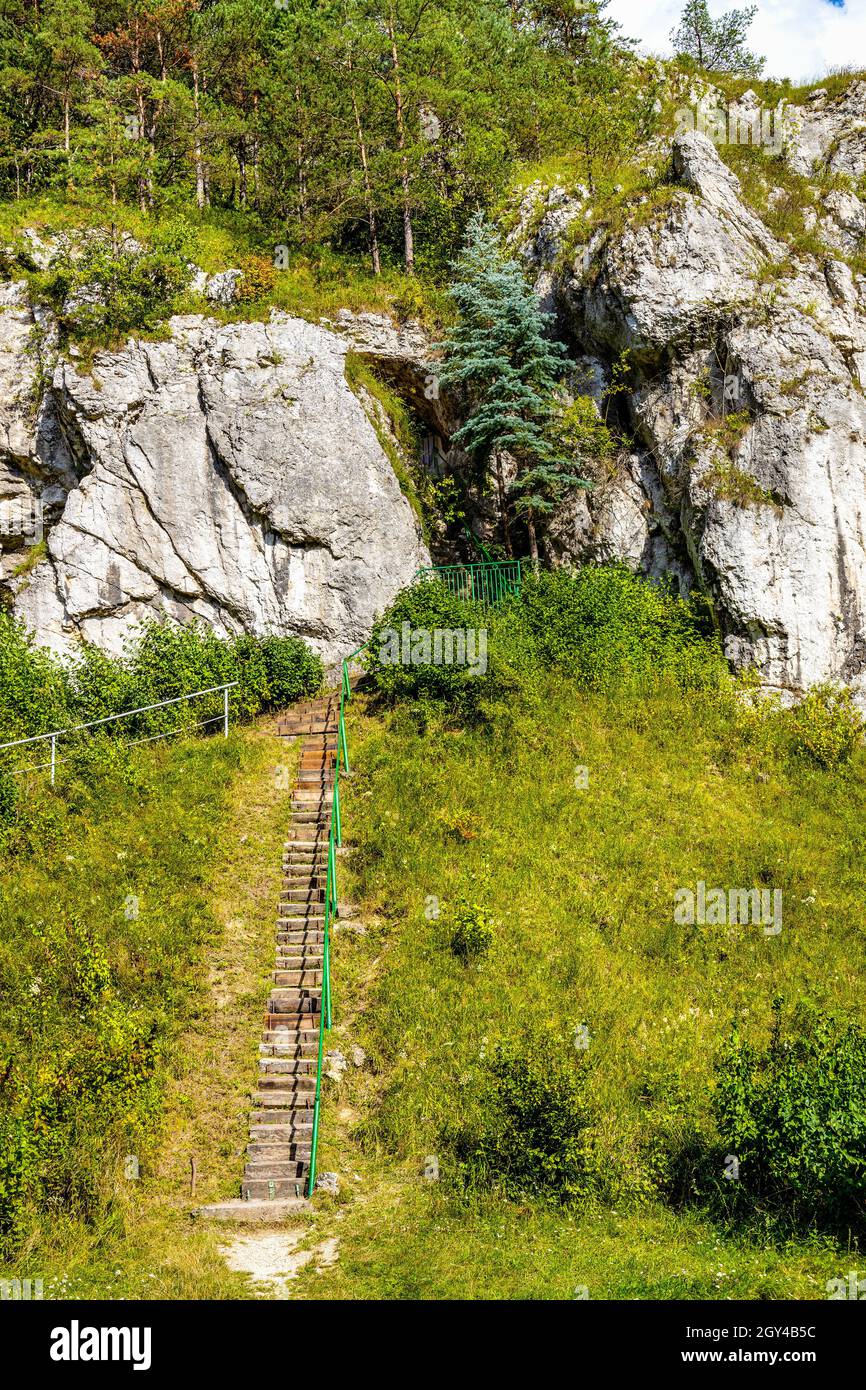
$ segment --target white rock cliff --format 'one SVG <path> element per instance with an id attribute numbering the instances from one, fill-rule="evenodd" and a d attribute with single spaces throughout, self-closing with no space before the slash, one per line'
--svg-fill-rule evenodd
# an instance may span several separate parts
<path id="1" fill-rule="evenodd" d="M 61 358 L 37 415 L 27 423 L 26 393 L 11 383 L 32 380 L 35 367 L 24 346 L 34 324 L 18 297 L 0 316 L 0 376 L 5 377 L 5 464 L 0 474 L 0 500 L 44 493 L 49 486 L 57 518 L 47 531 L 47 554 L 28 574 L 12 580 L 16 611 L 47 645 L 62 651 L 85 639 L 118 651 L 137 623 L 151 615 L 203 621 L 220 631 L 302 635 L 329 662 L 361 644 L 375 617 L 428 557 L 416 521 L 373 426 L 344 378 L 345 353 L 359 342 L 276 312 L 270 322 L 224 325 L 199 317 L 175 318 L 167 342 L 130 341 L 121 352 L 99 354 L 87 375 Z"/>
<path id="2" fill-rule="evenodd" d="M 689 133 L 674 140 L 668 194 L 608 234 L 594 235 L 565 255 L 556 229 L 579 227 L 587 192 L 580 189 L 567 209 L 557 188 L 533 218 L 525 210 L 515 240 L 537 276 L 539 293 L 550 297 L 592 380 L 604 379 L 621 353 L 628 353 L 628 389 L 617 397 L 637 447 L 593 493 L 570 500 L 551 529 L 552 553 L 562 559 L 618 559 L 652 575 L 671 574 L 684 589 L 699 583 L 715 596 L 729 657 L 740 666 L 756 664 L 765 685 L 795 691 L 824 679 L 849 683 L 866 700 L 866 284 L 839 255 L 791 254 L 743 199 L 739 182 L 705 134 Z M 858 83 L 834 104 L 821 98 L 802 121 L 790 156 L 797 168 L 811 170 L 814 157 L 838 165 L 843 149 L 847 174 L 866 175 L 866 84 Z M 866 210 L 853 192 L 844 194 L 842 213 L 850 229 Z M 839 199 L 825 198 L 828 220 Z"/>

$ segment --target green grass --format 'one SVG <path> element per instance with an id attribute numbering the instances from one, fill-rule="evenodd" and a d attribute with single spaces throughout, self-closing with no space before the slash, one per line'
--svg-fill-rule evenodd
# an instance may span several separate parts
<path id="1" fill-rule="evenodd" d="M 773 996 L 806 997 L 863 1021 L 862 830 L 866 791 L 862 750 L 848 773 L 829 773 L 771 754 L 733 727 L 730 704 L 709 695 L 589 696 L 559 684 L 506 728 L 466 731 L 444 724 L 419 734 L 400 713 L 381 720 L 359 700 L 350 708 L 354 774 L 345 791 L 345 826 L 355 847 L 343 893 L 359 902 L 362 933 L 351 918 L 338 931 L 334 955 L 335 1042 L 362 1045 L 370 1061 L 327 1092 L 321 1165 L 341 1172 L 345 1189 L 337 1205 L 323 1208 L 316 1224 L 341 1236 L 342 1257 L 333 1270 L 300 1277 L 298 1294 L 313 1297 L 571 1297 L 579 1284 L 594 1298 L 821 1298 L 826 1280 L 857 1265 L 856 1247 L 815 1232 L 795 1238 L 715 1223 L 701 1208 L 674 1210 L 652 1189 L 653 1155 L 693 1127 L 709 1136 L 713 1062 L 736 1014 L 750 1036 L 767 1038 Z M 598 1147 L 613 1195 L 568 1212 L 535 1201 L 509 1202 L 482 1194 L 464 1200 L 450 1178 L 448 1124 L 476 1113 L 485 1052 L 528 1022 L 549 1019 L 566 1031 L 588 1025 Z M 784 926 L 778 938 L 752 926 L 680 927 L 673 922 L 674 891 L 698 881 L 728 887 L 768 882 L 783 890 Z M 498 925 L 493 948 L 480 966 L 466 968 L 447 948 L 441 925 L 427 915 L 434 896 L 444 911 L 461 891 L 486 904 Z M 421 1173 L 427 1155 L 439 1157 L 441 1181 L 426 1183 Z M 588 788 L 579 790 L 579 767 L 588 768 Z"/>
<path id="2" fill-rule="evenodd" d="M 273 308 L 316 322 L 343 309 L 390 314 L 398 319 L 417 318 L 436 329 L 449 312 L 449 303 L 435 283 L 423 277 L 408 278 L 396 267 L 386 265 L 380 277 L 373 274 L 366 259 L 342 255 L 320 246 L 308 254 L 293 252 L 285 269 L 276 270 L 274 287 L 256 301 L 221 309 L 199 295 L 181 295 L 174 311 L 180 313 L 205 313 L 223 322 L 266 319 Z M 281 237 L 278 231 L 265 228 L 256 219 L 239 212 L 212 210 L 202 214 L 188 207 L 183 216 L 194 231 L 195 262 L 211 275 L 257 256 L 273 262 Z M 106 230 L 112 225 L 104 204 L 79 197 L 67 199 L 41 197 L 0 204 L 0 239 L 7 244 L 16 244 L 25 228 L 33 228 L 43 237 L 83 228 Z M 118 231 L 147 242 L 156 229 L 172 221 L 171 216 L 147 215 L 130 205 L 118 204 L 111 213 Z M 144 336 L 158 336 L 161 330 L 152 330 Z"/>
<path id="3" fill-rule="evenodd" d="M 273 921 L 279 886 L 280 846 L 289 812 L 284 780 L 274 777 L 277 765 L 293 768 L 295 753 L 262 726 L 236 731 L 230 738 L 198 739 L 138 751 L 136 786 L 95 776 L 89 791 L 45 796 L 58 802 L 65 829 L 59 849 L 4 864 L 0 895 L 2 917 L 0 1055 L 23 1078 L 61 1071 L 72 1033 L 83 1029 L 64 969 L 57 972 L 74 919 L 83 923 L 104 952 L 110 971 L 109 993 L 125 1016 L 147 1019 L 158 1031 L 161 1059 L 156 1076 L 156 1096 L 141 1125 L 93 1124 L 75 1139 L 83 1176 L 97 1193 L 86 1213 L 74 1201 L 28 1212 L 23 1236 L 0 1258 L 0 1276 L 43 1278 L 47 1297 L 248 1297 L 251 1291 L 242 1276 L 229 1273 L 217 1250 L 226 1232 L 193 1223 L 190 1212 L 201 1203 L 238 1194 L 256 1063 L 256 1041 L 273 961 Z M 45 1021 L 34 1031 L 32 1011 L 17 1007 L 36 980 Z M 122 1160 L 128 1151 L 139 1155 L 141 1179 L 125 1179 Z M 131 894 L 139 898 L 139 918 L 125 916 Z M 197 1193 L 190 1195 L 190 1159 L 197 1163 Z"/>

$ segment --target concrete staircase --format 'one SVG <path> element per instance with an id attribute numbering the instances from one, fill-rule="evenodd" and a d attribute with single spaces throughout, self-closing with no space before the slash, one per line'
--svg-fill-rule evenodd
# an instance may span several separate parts
<path id="1" fill-rule="evenodd" d="M 336 759 L 339 697 L 328 696 L 293 708 L 278 722 L 278 733 L 285 738 L 302 738 L 300 762 L 292 796 L 292 818 L 282 860 L 283 877 L 276 927 L 275 962 L 259 1047 L 257 1088 L 252 1097 L 249 1137 L 241 1200 L 200 1208 L 200 1214 L 216 1219 L 235 1221 L 273 1221 L 306 1204 L 304 1196 L 309 1177 L 322 990 L 327 856 Z"/>

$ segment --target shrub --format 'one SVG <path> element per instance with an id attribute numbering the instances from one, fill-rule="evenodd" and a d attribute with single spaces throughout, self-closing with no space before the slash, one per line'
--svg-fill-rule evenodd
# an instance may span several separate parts
<path id="1" fill-rule="evenodd" d="M 650 685 L 665 677 L 686 689 L 717 685 L 726 673 L 726 665 L 701 598 L 684 599 L 620 566 L 588 566 L 576 571 L 563 569 L 526 575 L 519 608 L 523 623 L 541 665 L 569 673 L 583 688 L 598 689 L 628 682 Z"/>
<path id="2" fill-rule="evenodd" d="M 187 255 L 190 240 L 176 226 L 155 237 L 148 248 L 128 243 L 115 248 L 105 235 L 92 235 L 81 250 L 64 255 L 55 267 L 35 281 L 39 292 L 52 304 L 64 334 L 105 345 L 133 330 L 151 330 L 173 312 L 175 301 L 190 282 L 191 270 Z"/>
<path id="3" fill-rule="evenodd" d="M 838 1227 L 866 1225 L 864 1202 L 866 1178 L 866 1034 L 858 1026 L 804 1004 L 795 1012 L 793 1029 L 784 1030 L 781 1002 L 774 1002 L 774 1023 L 769 1044 L 763 1049 L 744 1039 L 736 1026 L 717 1063 L 713 1110 L 724 1144 L 739 1160 L 739 1182 L 729 1184 L 734 1205 L 753 1211 L 761 1208 L 799 1223 L 817 1222 Z"/>
<path id="4" fill-rule="evenodd" d="M 584 1054 L 578 1055 L 562 1036 L 551 1030 L 536 1029 L 519 1037 L 499 1042 L 486 1065 L 475 1120 L 448 1137 L 456 1155 L 458 1176 L 466 1188 L 498 1187 L 511 1197 L 540 1194 L 567 1205 L 588 1195 L 594 1186 L 590 1136 L 592 1116 L 585 1096 L 590 1072 Z"/>
<path id="5" fill-rule="evenodd" d="M 486 908 L 461 897 L 447 913 L 445 919 L 446 928 L 449 933 L 450 950 L 466 965 L 478 961 L 487 954 L 493 941 L 493 923 Z"/>
<path id="6" fill-rule="evenodd" d="M 89 644 L 67 663 L 36 647 L 23 626 L 0 614 L 0 742 L 102 719 L 235 681 L 238 687 L 230 692 L 230 717 L 233 723 L 317 693 L 323 684 L 323 663 L 300 639 L 272 636 L 223 639 L 199 624 L 183 627 L 150 621 L 130 640 L 122 657 L 109 656 Z M 135 793 L 142 789 L 140 768 L 124 746 L 137 739 L 200 727 L 219 728 L 225 711 L 222 692 L 115 720 L 78 735 L 66 736 L 57 750 L 62 760 L 58 788 L 67 809 L 84 809 L 110 781 L 126 784 Z M 60 819 L 57 803 L 44 795 L 23 794 L 10 777 L 10 768 L 45 762 L 47 755 L 44 745 L 34 757 L 32 749 L 9 749 L 0 768 L 0 825 L 6 852 L 43 847 L 57 835 Z"/>
<path id="7" fill-rule="evenodd" d="M 788 715 L 793 751 L 826 769 L 835 769 L 850 761 L 863 736 L 864 720 L 854 704 L 851 690 L 822 683 L 811 688 L 803 699 Z"/>
<path id="8" fill-rule="evenodd" d="M 532 573 L 525 575 L 521 594 L 492 611 L 451 592 L 440 580 L 429 580 L 403 591 L 373 629 L 367 664 L 379 693 L 388 700 L 436 701 L 465 716 L 477 715 L 513 696 L 519 689 L 527 693 L 539 688 L 544 671 L 557 671 L 585 689 L 613 688 L 630 683 L 646 690 L 666 680 L 683 689 L 715 688 L 727 680 L 727 667 L 701 598 L 685 600 L 619 566 Z M 465 667 L 387 659 L 390 634 L 400 635 L 406 622 L 410 629 L 469 628 L 486 632 L 486 672 L 475 676 Z"/>
<path id="9" fill-rule="evenodd" d="M 477 604 L 452 592 L 440 580 L 430 580 L 406 588 L 373 628 L 365 660 L 379 693 L 388 701 L 407 699 L 436 701 L 470 715 L 498 686 L 497 674 L 490 669 L 488 639 L 492 617 Z M 479 661 L 474 669 L 468 664 L 433 660 L 434 653 L 421 651 L 424 635 L 436 632 L 471 632 L 475 657 L 484 652 L 484 671 Z"/>
<path id="10" fill-rule="evenodd" d="M 250 255 L 241 259 L 239 266 L 243 276 L 237 292 L 238 301 L 242 303 L 252 303 L 270 297 L 276 284 L 277 276 L 273 262 L 261 256 Z"/>
<path id="11" fill-rule="evenodd" d="M 0 732 L 0 741 L 8 741 L 50 731 L 68 722 L 71 705 L 70 673 L 48 652 L 37 646 L 23 625 L 0 611 Z"/>

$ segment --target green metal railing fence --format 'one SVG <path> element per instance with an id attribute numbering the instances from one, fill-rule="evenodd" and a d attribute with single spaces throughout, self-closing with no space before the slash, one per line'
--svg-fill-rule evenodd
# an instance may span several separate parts
<path id="1" fill-rule="evenodd" d="M 485 607 L 495 607 L 511 596 L 519 596 L 521 588 L 521 560 L 516 560 L 424 567 L 416 572 L 416 580 L 438 579 L 453 593 L 464 599 L 481 603 Z"/>

